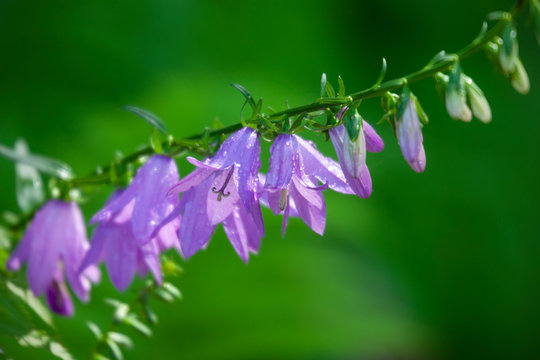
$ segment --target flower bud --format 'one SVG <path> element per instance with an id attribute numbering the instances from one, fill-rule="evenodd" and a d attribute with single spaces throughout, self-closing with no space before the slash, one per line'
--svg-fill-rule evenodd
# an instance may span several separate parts
<path id="1" fill-rule="evenodd" d="M 469 76 L 464 76 L 465 82 L 465 86 L 470 104 L 473 112 L 474 116 L 484 123 L 488 123 L 492 120 L 492 115 L 490 107 L 488 102 L 483 92 L 473 80 Z"/>
<path id="2" fill-rule="evenodd" d="M 449 77 L 448 85 L 447 86 L 445 100 L 448 113 L 454 119 L 460 119 L 467 122 L 471 121 L 472 117 L 471 111 L 467 105 L 466 100 L 466 94 L 463 75 L 458 62 L 453 67 Z"/>
<path id="3" fill-rule="evenodd" d="M 502 35 L 503 44 L 500 48 L 499 55 L 499 59 L 502 70 L 507 74 L 512 73 L 517 65 L 519 50 L 517 39 L 517 31 L 511 23 L 508 23 L 506 26 Z"/>
<path id="4" fill-rule="evenodd" d="M 516 91 L 522 94 L 527 94 L 530 89 L 530 85 L 528 75 L 522 63 L 518 57 L 515 68 L 510 77 L 512 85 Z"/>
<path id="5" fill-rule="evenodd" d="M 412 94 L 409 96 L 402 96 L 402 100 L 406 101 L 404 110 L 400 118 L 397 118 L 396 125 L 398 141 L 403 155 L 406 160 L 413 170 L 419 173 L 424 171 L 426 163 L 425 153 L 423 145 L 423 139 L 418 112 Z"/>
<path id="6" fill-rule="evenodd" d="M 343 139 L 342 149 L 344 157 L 344 163 L 342 163 L 346 168 L 347 171 L 355 177 L 360 177 L 360 173 L 364 166 L 366 161 L 366 142 L 364 132 L 361 124 L 361 127 L 357 137 L 355 140 L 351 140 L 348 131 L 345 131 Z M 362 122 L 361 116 L 356 112 L 354 115 L 357 121 Z"/>

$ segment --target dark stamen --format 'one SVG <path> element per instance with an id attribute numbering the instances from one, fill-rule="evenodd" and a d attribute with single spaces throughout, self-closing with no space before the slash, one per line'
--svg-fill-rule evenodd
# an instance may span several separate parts
<path id="1" fill-rule="evenodd" d="M 216 187 L 212 187 L 212 192 L 218 194 L 217 199 L 219 201 L 221 201 L 222 197 L 226 197 L 230 196 L 230 192 L 225 193 L 225 189 L 227 186 L 230 180 L 234 170 L 234 164 L 229 171 L 224 183 L 221 188 L 217 191 Z"/>

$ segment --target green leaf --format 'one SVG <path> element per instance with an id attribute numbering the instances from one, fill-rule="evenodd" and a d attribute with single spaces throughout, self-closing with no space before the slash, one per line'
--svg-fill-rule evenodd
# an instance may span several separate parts
<path id="1" fill-rule="evenodd" d="M 413 95 L 412 96 L 412 97 L 415 103 L 417 112 L 419 117 L 420 122 L 424 125 L 426 125 L 428 122 L 428 117 L 424 110 L 423 109 L 417 97 Z"/>
<path id="2" fill-rule="evenodd" d="M 30 332 L 17 339 L 20 346 L 27 347 L 41 348 L 48 344 L 49 340 L 49 336 L 45 333 L 41 331 L 35 330 L 31 330 Z"/>
<path id="3" fill-rule="evenodd" d="M 362 120 L 360 115 L 359 115 L 354 107 L 351 106 L 345 115 L 345 126 L 348 133 L 350 139 L 354 142 L 358 138 L 361 127 Z"/>
<path id="4" fill-rule="evenodd" d="M 37 170 L 31 166 L 21 163 L 15 163 L 16 177 L 16 188 L 17 202 L 19 206 L 24 213 L 29 213 L 43 203 L 44 199 L 44 193 L 42 180 Z M 22 139 L 18 139 L 15 144 L 15 152 L 20 156 L 25 156 L 29 154 L 29 150 L 26 142 Z"/>
<path id="5" fill-rule="evenodd" d="M 172 284 L 168 282 L 164 282 L 162 285 L 162 288 L 178 300 L 182 299 L 182 295 L 180 290 L 175 286 Z"/>
<path id="6" fill-rule="evenodd" d="M 49 310 L 42 303 L 38 298 L 34 296 L 30 289 L 24 289 L 16 285 L 10 281 L 5 282 L 7 289 L 13 294 L 23 301 L 26 306 L 33 311 L 35 315 L 47 325 L 51 328 L 54 328 L 52 316 Z"/>
<path id="7" fill-rule="evenodd" d="M 155 153 L 159 154 L 163 154 L 162 138 L 159 131 L 155 128 L 151 136 L 151 146 Z"/>
<path id="8" fill-rule="evenodd" d="M 103 335 L 103 334 L 99 326 L 94 323 L 88 320 L 87 325 L 92 332 L 98 340 L 102 339 Z"/>
<path id="9" fill-rule="evenodd" d="M 338 82 L 339 86 L 338 95 L 340 97 L 344 97 L 345 95 L 345 85 L 341 76 L 338 76 Z"/>
<path id="10" fill-rule="evenodd" d="M 255 102 L 255 101 L 251 94 L 242 86 L 238 84 L 232 83 L 230 85 L 240 92 L 245 98 L 251 107 L 253 111 L 256 111 L 257 105 Z"/>
<path id="11" fill-rule="evenodd" d="M 158 299 L 167 303 L 172 303 L 175 301 L 175 297 L 173 295 L 161 288 L 156 288 L 153 292 L 153 293 Z"/>
<path id="12" fill-rule="evenodd" d="M 124 318 L 123 322 L 128 325 L 129 325 L 142 334 L 148 337 L 152 336 L 152 332 L 150 328 L 139 320 L 137 318 L 135 314 L 129 314 Z"/>
<path id="13" fill-rule="evenodd" d="M 105 341 L 110 350 L 112 355 L 115 360 L 123 360 L 123 356 L 122 352 L 120 348 L 115 342 L 115 341 L 110 338 L 107 338 L 106 341 Z"/>
<path id="14" fill-rule="evenodd" d="M 92 355 L 92 359 L 95 360 L 110 360 L 109 358 L 104 356 L 104 355 L 98 353 L 95 353 Z"/>
<path id="15" fill-rule="evenodd" d="M 3 145 L 0 145 L 0 155 L 1 155 L 13 161 L 25 164 L 45 173 L 64 179 L 69 179 L 73 176 L 71 168 L 66 164 L 60 161 L 42 156 L 38 155 L 22 155 Z"/>
<path id="16" fill-rule="evenodd" d="M 376 87 L 380 85 L 384 79 L 386 75 L 387 69 L 387 63 L 385 58 L 383 56 L 381 69 L 378 77 L 377 80 L 373 86 L 374 87 Z"/>
<path id="17" fill-rule="evenodd" d="M 52 354 L 57 357 L 63 360 L 75 360 L 65 347 L 61 344 L 57 342 L 53 341 L 52 340 L 49 344 L 49 348 Z"/>
<path id="18" fill-rule="evenodd" d="M 325 85 L 325 91 L 328 97 L 335 97 L 335 92 L 333 86 L 329 83 L 331 82 L 326 82 Z"/>
<path id="19" fill-rule="evenodd" d="M 133 341 L 126 335 L 121 333 L 115 332 L 108 332 L 107 337 L 111 339 L 116 343 L 127 348 L 132 348 L 133 346 Z"/>
<path id="20" fill-rule="evenodd" d="M 154 114 L 146 110 L 130 105 L 125 105 L 123 109 L 134 114 L 138 116 L 147 122 L 152 126 L 159 131 L 164 134 L 168 131 L 166 126 L 164 122 L 160 118 Z"/>
<path id="21" fill-rule="evenodd" d="M 327 78 L 325 73 L 323 73 L 321 77 L 320 90 L 320 97 L 322 98 L 326 96 L 326 90 Z"/>

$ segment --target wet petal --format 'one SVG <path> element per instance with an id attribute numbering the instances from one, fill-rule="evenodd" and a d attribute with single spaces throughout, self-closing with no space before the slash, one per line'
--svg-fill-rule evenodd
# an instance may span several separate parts
<path id="1" fill-rule="evenodd" d="M 314 176 L 323 183 L 327 183 L 332 190 L 343 193 L 352 194 L 353 192 L 349 185 L 347 183 L 340 165 L 332 159 L 326 157 L 317 150 L 313 144 L 297 136 L 298 145 L 298 149 L 300 156 L 300 167 L 305 174 Z"/>
<path id="2" fill-rule="evenodd" d="M 280 134 L 274 141 L 270 149 L 270 164 L 268 173 L 266 175 L 266 180 L 265 187 L 279 188 L 282 189 L 287 187 L 292 177 L 294 167 L 298 165 L 298 142 L 295 136 L 287 134 Z"/>
<path id="3" fill-rule="evenodd" d="M 365 136 L 366 146 L 367 151 L 372 152 L 378 152 L 382 151 L 384 147 L 384 143 L 382 139 L 376 132 L 374 129 L 367 121 L 363 120 L 363 131 Z"/>
<path id="4" fill-rule="evenodd" d="M 132 280 L 136 270 L 137 264 L 137 253 L 138 249 L 137 242 L 133 236 L 130 223 L 127 222 L 122 224 L 114 223 L 107 224 L 107 236 L 105 244 L 105 261 L 109 276 L 113 284 L 119 291 L 123 291 L 128 287 Z"/>
<path id="5" fill-rule="evenodd" d="M 303 220 L 312 230 L 321 235 L 324 233 L 326 218 L 326 211 L 324 199 L 321 191 L 313 190 L 305 188 L 293 178 L 293 183 L 290 189 L 290 195 L 294 200 L 298 213 Z"/>

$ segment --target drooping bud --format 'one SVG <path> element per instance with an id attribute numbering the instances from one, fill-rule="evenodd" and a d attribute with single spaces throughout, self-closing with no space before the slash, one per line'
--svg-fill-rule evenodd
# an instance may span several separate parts
<path id="1" fill-rule="evenodd" d="M 349 131 L 345 131 L 343 139 L 342 149 L 344 158 L 344 162 L 341 166 L 345 166 L 347 171 L 355 177 L 360 177 L 360 174 L 366 162 L 366 142 L 364 133 L 362 127 L 362 118 L 355 110 L 354 115 L 354 119 L 350 120 L 355 123 L 355 125 L 360 127 L 356 139 L 352 139 L 349 135 Z"/>
<path id="2" fill-rule="evenodd" d="M 500 48 L 499 55 L 499 59 L 501 67 L 504 72 L 508 74 L 512 73 L 517 65 L 519 50 L 517 38 L 517 32 L 515 28 L 512 23 L 508 23 L 505 28 L 502 35 L 503 44 Z"/>
<path id="3" fill-rule="evenodd" d="M 459 119 L 468 122 L 472 120 L 472 114 L 466 102 L 466 94 L 463 75 L 459 63 L 456 63 L 452 68 L 446 90 L 446 95 L 445 97 L 447 110 L 450 116 L 454 119 Z"/>
<path id="4" fill-rule="evenodd" d="M 424 171 L 426 163 L 424 147 L 423 146 L 423 139 L 418 111 L 414 99 L 414 95 L 410 93 L 407 87 L 404 87 L 403 93 L 400 99 L 400 104 L 396 119 L 396 126 L 398 141 L 404 157 L 413 170 L 419 173 Z"/>
<path id="5" fill-rule="evenodd" d="M 518 57 L 515 68 L 510 76 L 512 85 L 515 90 L 521 94 L 527 94 L 530 89 L 530 85 L 528 75 L 522 63 Z"/>
<path id="6" fill-rule="evenodd" d="M 489 123 L 491 121 L 492 117 L 490 106 L 483 92 L 473 80 L 469 77 L 464 75 L 465 82 L 465 86 L 472 111 L 475 117 L 481 121 L 485 123 Z"/>

